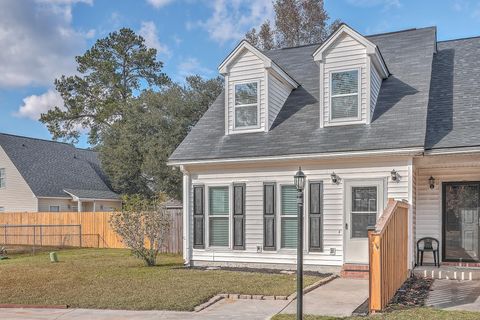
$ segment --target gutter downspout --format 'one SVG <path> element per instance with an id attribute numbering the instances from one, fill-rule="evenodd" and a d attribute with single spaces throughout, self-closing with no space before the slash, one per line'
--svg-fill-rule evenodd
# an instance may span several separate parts
<path id="1" fill-rule="evenodd" d="M 181 164 L 180 169 L 183 174 L 183 257 L 185 266 L 191 266 L 191 259 L 192 255 L 190 243 L 190 215 L 189 217 L 190 209 L 190 191 L 191 179 L 190 172 Z"/>

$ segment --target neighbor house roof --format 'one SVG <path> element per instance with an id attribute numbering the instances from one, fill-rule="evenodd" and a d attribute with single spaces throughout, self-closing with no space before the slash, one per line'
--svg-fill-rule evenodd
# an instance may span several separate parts
<path id="1" fill-rule="evenodd" d="M 170 163 L 181 162 L 187 160 L 203 160 L 247 157 L 310 154 L 369 150 L 409 148 L 424 148 L 427 125 L 427 114 L 433 58 L 436 47 L 436 27 L 429 27 L 366 37 L 378 47 L 391 74 L 388 79 L 383 81 L 371 123 L 367 125 L 363 124 L 320 128 L 319 85 L 319 68 L 311 56 L 320 45 L 313 45 L 263 52 L 301 85 L 292 91 L 275 120 L 270 131 L 265 132 L 225 135 L 225 94 L 221 93 L 201 119 L 171 156 Z"/>
<path id="2" fill-rule="evenodd" d="M 33 192 L 38 197 L 70 197 L 66 191 L 82 198 L 97 199 L 117 199 L 120 197 L 110 189 L 104 173 L 100 170 L 100 162 L 98 158 L 98 154 L 94 151 L 76 148 L 70 144 L 0 133 L 0 145 L 13 163 Z"/>

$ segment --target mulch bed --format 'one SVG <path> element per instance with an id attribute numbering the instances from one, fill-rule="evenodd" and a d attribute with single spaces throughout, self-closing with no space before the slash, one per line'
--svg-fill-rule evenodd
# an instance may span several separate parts
<path id="1" fill-rule="evenodd" d="M 390 311 L 409 308 L 425 306 L 424 305 L 430 291 L 431 286 L 433 283 L 433 279 L 429 279 L 412 276 L 407 280 L 397 292 L 385 311 Z"/>

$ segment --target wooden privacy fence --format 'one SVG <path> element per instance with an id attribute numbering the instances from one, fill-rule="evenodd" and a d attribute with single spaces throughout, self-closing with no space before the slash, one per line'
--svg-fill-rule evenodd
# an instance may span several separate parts
<path id="1" fill-rule="evenodd" d="M 15 245 L 44 246 L 66 246 L 81 247 L 104 248 L 125 248 L 119 236 L 114 232 L 109 223 L 112 212 L 4 212 L 0 214 L 0 244 Z M 167 240 L 161 252 L 170 253 L 182 253 L 182 211 L 181 207 L 168 208 L 168 212 L 171 218 L 169 233 Z"/>
<path id="2" fill-rule="evenodd" d="M 387 207 L 374 228 L 368 231 L 369 245 L 369 308 L 370 312 L 382 311 L 408 277 L 408 210 L 409 206 L 406 202 L 396 201 L 393 199 L 389 199 Z"/>

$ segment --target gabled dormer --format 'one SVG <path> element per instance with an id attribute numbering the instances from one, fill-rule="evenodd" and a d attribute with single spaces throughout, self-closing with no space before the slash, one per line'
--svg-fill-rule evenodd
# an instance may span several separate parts
<path id="1" fill-rule="evenodd" d="M 313 53 L 314 60 L 319 64 L 320 74 L 320 127 L 355 124 L 363 123 L 368 125 L 371 121 L 382 81 L 390 75 L 388 69 L 377 46 L 347 25 L 343 24 Z"/>
<path id="2" fill-rule="evenodd" d="M 225 135 L 250 132 L 267 132 L 270 128 L 283 105 L 293 89 L 298 88 L 298 83 L 283 70 L 271 59 L 248 42 L 243 40 L 222 63 L 219 67 L 219 71 L 225 78 Z"/>

